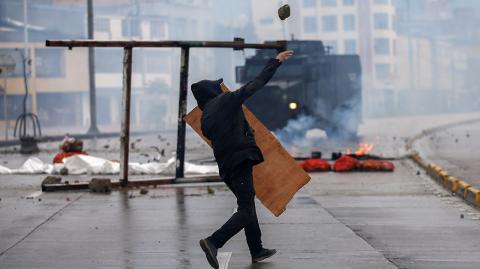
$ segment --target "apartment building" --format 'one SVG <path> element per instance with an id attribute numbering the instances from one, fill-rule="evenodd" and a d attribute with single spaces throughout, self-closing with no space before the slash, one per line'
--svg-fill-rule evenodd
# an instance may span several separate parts
<path id="1" fill-rule="evenodd" d="M 29 96 L 26 110 L 37 113 L 44 128 L 64 126 L 71 132 L 85 130 L 89 123 L 89 97 L 87 49 L 45 48 L 45 39 L 86 39 L 86 1 L 70 0 L 27 0 L 28 21 L 27 26 L 28 40 L 26 46 L 31 63 L 28 73 Z M 104 40 L 232 40 L 235 35 L 248 37 L 250 2 L 243 2 L 232 5 L 223 1 L 206 0 L 162 0 L 156 1 L 138 0 L 100 0 L 94 2 L 94 39 Z M 176 49 L 139 49 L 134 49 L 132 89 L 132 130 L 175 128 L 177 124 L 179 68 L 180 51 Z M 21 112 L 24 89 L 21 54 L 24 50 L 24 32 L 23 1 L 7 0 L 0 2 L 0 53 L 13 56 L 17 65 L 14 74 L 7 74 L 6 83 L 0 79 L 1 92 L 6 91 L 8 117 L 11 125 Z M 119 130 L 122 80 L 122 50 L 118 48 L 95 48 L 95 77 L 97 97 L 97 120 L 102 131 Z M 209 49 L 201 50 L 193 49 L 190 54 L 190 80 L 213 79 L 222 76 L 228 81 L 234 81 L 233 52 Z M 0 102 L 0 118 L 4 118 L 3 102 Z M 190 98 L 189 106 L 195 104 Z"/>

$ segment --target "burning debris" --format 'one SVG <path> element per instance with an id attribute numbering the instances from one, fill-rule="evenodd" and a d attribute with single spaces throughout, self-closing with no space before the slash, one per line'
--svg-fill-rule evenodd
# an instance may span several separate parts
<path id="1" fill-rule="evenodd" d="M 340 152 L 333 152 L 332 154 L 331 161 L 335 161 L 332 166 L 327 160 L 321 158 L 321 152 L 312 152 L 312 157 L 303 160 L 300 165 L 305 171 L 310 172 L 334 171 L 337 172 L 364 171 L 369 171 L 392 172 L 395 170 L 394 164 L 382 157 L 369 154 L 369 153 L 373 148 L 373 144 L 360 144 L 354 153 L 351 153 L 351 149 L 347 147 L 345 155 Z"/>

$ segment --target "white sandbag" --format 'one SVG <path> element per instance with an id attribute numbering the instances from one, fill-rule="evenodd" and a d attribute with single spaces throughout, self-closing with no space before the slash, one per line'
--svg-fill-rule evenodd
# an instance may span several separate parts
<path id="1" fill-rule="evenodd" d="M 129 174 L 168 174 L 171 169 L 168 168 L 173 164 L 174 164 L 174 159 L 172 158 L 166 162 L 162 163 L 158 162 L 142 163 L 129 163 Z"/>
<path id="2" fill-rule="evenodd" d="M 102 158 L 81 154 L 64 158 L 63 163 L 51 165 L 45 163 L 36 157 L 30 157 L 19 169 L 9 169 L 8 167 L 0 166 L 0 174 L 40 174 L 44 173 L 51 174 L 59 174 L 63 168 L 67 169 L 69 174 L 75 175 L 86 174 L 118 174 L 120 170 L 120 163 L 111 161 Z M 129 174 L 171 175 L 175 173 L 176 165 L 175 158 L 169 158 L 166 162 L 136 163 L 129 163 Z M 218 174 L 218 165 L 199 165 L 185 162 L 185 174 Z"/>
<path id="3" fill-rule="evenodd" d="M 12 173 L 15 174 L 34 174 L 49 173 L 53 172 L 53 165 L 45 163 L 38 158 L 36 157 L 29 157 L 23 164 L 20 168 L 16 169 L 12 169 Z"/>
<path id="4" fill-rule="evenodd" d="M 217 174 L 219 173 L 218 166 L 216 165 L 199 165 L 187 162 L 185 164 L 185 174 Z"/>
<path id="5" fill-rule="evenodd" d="M 1 175 L 10 174 L 12 173 L 12 170 L 7 167 L 0 165 L 0 173 Z"/>
<path id="6" fill-rule="evenodd" d="M 115 174 L 119 173 L 120 166 L 118 162 L 114 162 L 101 158 L 91 156 L 87 155 L 83 155 L 79 154 L 80 155 L 75 155 L 64 159 L 64 167 L 68 169 L 68 174 Z"/>

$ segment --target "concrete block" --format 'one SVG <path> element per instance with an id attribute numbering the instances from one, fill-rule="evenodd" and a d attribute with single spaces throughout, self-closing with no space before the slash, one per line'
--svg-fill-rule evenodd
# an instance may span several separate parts
<path id="1" fill-rule="evenodd" d="M 62 178 L 57 176 L 48 176 L 42 181 L 41 185 L 52 184 L 57 184 L 61 183 Z"/>
<path id="2" fill-rule="evenodd" d="M 90 181 L 89 185 L 89 189 L 93 192 L 108 193 L 111 191 L 111 181 L 110 179 L 94 178 Z"/>

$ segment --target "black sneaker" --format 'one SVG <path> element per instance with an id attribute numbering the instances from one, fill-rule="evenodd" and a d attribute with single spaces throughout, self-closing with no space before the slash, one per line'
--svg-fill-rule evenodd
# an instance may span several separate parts
<path id="1" fill-rule="evenodd" d="M 256 263 L 268 258 L 274 255 L 277 251 L 274 249 L 268 249 L 262 248 L 262 250 L 257 253 L 258 254 L 252 255 L 252 263 Z"/>
<path id="2" fill-rule="evenodd" d="M 219 264 L 217 258 L 217 248 L 208 240 L 210 239 L 201 239 L 199 243 L 206 256 L 209 263 L 213 268 L 217 269 L 219 268 Z"/>

